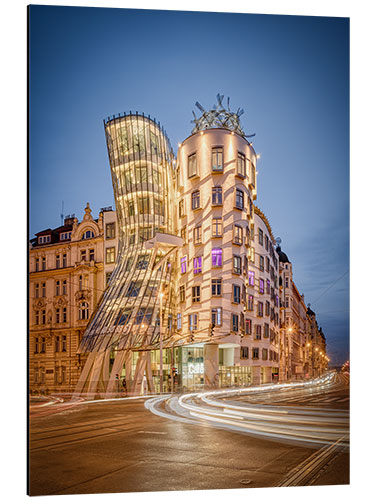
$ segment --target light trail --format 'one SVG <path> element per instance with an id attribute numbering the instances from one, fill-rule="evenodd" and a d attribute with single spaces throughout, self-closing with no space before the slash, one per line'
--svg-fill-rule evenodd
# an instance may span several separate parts
<path id="1" fill-rule="evenodd" d="M 150 399 L 145 404 L 146 408 L 159 416 L 186 423 L 198 425 L 210 425 L 231 431 L 251 434 L 265 438 L 315 446 L 328 445 L 339 442 L 339 446 L 345 448 L 349 447 L 349 412 L 345 410 L 314 407 L 291 406 L 279 405 L 280 401 L 294 401 L 297 393 L 299 398 L 316 394 L 321 394 L 321 389 L 331 391 L 340 386 L 340 380 L 334 372 L 315 380 L 306 382 L 277 384 L 235 389 L 226 389 L 186 394 L 179 396 L 167 396 Z M 247 400 L 243 401 L 244 396 Z M 256 404 L 252 403 L 255 399 Z"/>

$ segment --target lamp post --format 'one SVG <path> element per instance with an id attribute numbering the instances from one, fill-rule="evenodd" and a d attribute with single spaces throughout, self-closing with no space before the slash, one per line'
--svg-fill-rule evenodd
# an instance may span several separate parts
<path id="1" fill-rule="evenodd" d="M 160 333 L 159 334 L 160 340 L 159 338 L 160 358 L 160 369 L 159 373 L 160 381 L 160 394 L 162 394 L 163 390 L 163 332 L 162 330 L 163 326 L 162 311 L 163 293 L 159 293 L 160 305 L 160 312 L 159 314 L 160 318 L 159 324 L 160 322 L 159 329 Z"/>

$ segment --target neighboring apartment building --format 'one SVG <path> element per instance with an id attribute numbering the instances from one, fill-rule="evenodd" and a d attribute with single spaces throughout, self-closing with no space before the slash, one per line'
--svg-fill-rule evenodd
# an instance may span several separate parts
<path id="1" fill-rule="evenodd" d="M 29 320 L 30 329 L 29 343 L 30 392 L 56 392 L 71 391 L 75 387 L 87 356 L 76 353 L 90 316 L 96 307 L 105 286 L 105 272 L 110 273 L 114 266 L 112 251 L 110 259 L 105 260 L 105 247 L 116 247 L 112 226 L 107 226 L 114 223 L 115 212 L 108 209 L 101 211 L 97 220 L 92 217 L 88 202 L 81 223 L 74 215 L 65 217 L 63 225 L 37 233 L 30 243 Z"/>

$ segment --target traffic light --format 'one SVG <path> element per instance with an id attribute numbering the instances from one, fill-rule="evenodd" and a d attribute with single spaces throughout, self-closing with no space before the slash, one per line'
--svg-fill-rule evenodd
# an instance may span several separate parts
<path id="1" fill-rule="evenodd" d="M 119 374 L 116 374 L 116 380 L 119 380 Z"/>

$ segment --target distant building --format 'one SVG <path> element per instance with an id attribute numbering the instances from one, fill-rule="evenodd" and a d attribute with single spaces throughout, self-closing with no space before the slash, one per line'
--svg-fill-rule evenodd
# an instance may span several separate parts
<path id="1" fill-rule="evenodd" d="M 76 353 L 90 316 L 98 303 L 105 286 L 105 273 L 111 273 L 115 264 L 114 260 L 116 253 L 116 225 L 114 212 L 108 209 L 100 212 L 98 220 L 92 217 L 88 202 L 81 223 L 74 215 L 65 217 L 64 224 L 54 229 L 48 229 L 37 233 L 30 243 L 29 320 L 30 329 L 29 344 L 30 392 L 55 392 L 70 391 L 75 387 L 87 356 Z M 111 248 L 111 258 L 106 260 L 106 248 Z"/>

